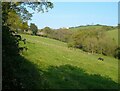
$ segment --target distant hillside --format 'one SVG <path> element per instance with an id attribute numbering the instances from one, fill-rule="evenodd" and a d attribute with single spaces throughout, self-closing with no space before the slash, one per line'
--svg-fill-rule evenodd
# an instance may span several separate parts
<path id="1" fill-rule="evenodd" d="M 83 26 L 73 27 L 69 28 L 69 30 L 76 31 L 81 30 L 85 30 L 98 29 L 99 30 L 100 29 L 111 30 L 116 28 L 112 26 L 100 25 L 86 25 L 88 26 Z"/>
<path id="2" fill-rule="evenodd" d="M 107 37 L 109 37 L 113 40 L 115 40 L 118 45 L 118 28 L 113 26 L 99 25 L 86 25 L 88 26 L 83 26 L 73 27 L 69 28 L 69 30 L 74 31 L 87 30 L 103 30 L 107 33 L 105 34 L 109 36 Z"/>
<path id="3" fill-rule="evenodd" d="M 110 31 L 107 31 L 106 34 L 111 38 L 116 41 L 117 45 L 118 43 L 118 29 L 114 29 Z"/>
<path id="4" fill-rule="evenodd" d="M 118 42 L 117 33 L 118 35 L 117 31 L 117 27 L 113 26 L 99 25 L 89 25 L 85 26 L 82 26 L 72 27 L 68 29 L 60 28 L 62 29 L 54 30 L 48 27 L 46 27 L 40 31 L 42 32 L 38 33 L 40 34 L 40 36 L 46 37 L 62 41 L 68 43 L 68 47 L 72 47 L 81 49 L 86 52 L 102 54 L 108 56 L 118 57 L 118 53 L 116 49 L 119 49 L 117 48 L 118 46 Z"/>

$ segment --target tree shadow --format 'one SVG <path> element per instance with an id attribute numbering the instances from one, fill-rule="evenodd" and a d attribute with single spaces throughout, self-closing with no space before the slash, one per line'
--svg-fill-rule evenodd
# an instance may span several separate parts
<path id="1" fill-rule="evenodd" d="M 109 78 L 103 77 L 97 74 L 95 75 L 86 74 L 84 70 L 74 66 L 69 65 L 53 66 L 47 67 L 49 68 L 45 71 L 42 71 L 38 66 L 21 56 L 16 56 L 18 57 L 9 57 L 3 58 L 3 85 L 2 83 L 3 90 L 8 89 L 116 89 L 117 91 L 118 87 L 118 84 L 113 81 Z"/>
<path id="2" fill-rule="evenodd" d="M 44 72 L 45 77 L 46 75 L 46 81 L 48 85 L 49 83 L 49 87 L 47 88 L 54 89 L 116 89 L 117 91 L 118 87 L 118 84 L 110 79 L 111 78 L 103 77 L 98 74 L 91 75 L 87 73 L 82 69 L 74 66 L 68 65 L 62 65 L 58 67 L 50 66 L 46 72 Z"/>
<path id="3" fill-rule="evenodd" d="M 12 57 L 8 57 L 4 58 L 6 57 L 3 58 L 2 69 L 3 71 L 2 76 L 3 80 L 2 83 L 2 88 L 3 90 L 8 89 L 42 89 L 43 85 L 42 87 L 42 71 L 39 70 L 41 69 L 38 69 L 37 65 L 36 65 L 23 57 L 19 55 L 20 56 Z"/>

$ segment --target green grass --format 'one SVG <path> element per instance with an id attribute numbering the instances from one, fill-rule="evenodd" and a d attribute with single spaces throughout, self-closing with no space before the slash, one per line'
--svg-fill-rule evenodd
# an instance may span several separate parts
<path id="1" fill-rule="evenodd" d="M 94 29 L 98 30 L 102 28 L 103 26 L 102 25 L 100 26 L 90 25 L 92 26 L 85 26 L 74 28 L 69 29 L 69 30 L 74 31 L 86 30 L 90 31 L 88 30 L 96 30 Z M 115 41 L 118 45 L 118 28 L 115 28 L 115 29 L 107 31 L 106 32 L 106 36 L 107 34 L 109 38 L 113 40 L 115 40 Z"/>
<path id="2" fill-rule="evenodd" d="M 106 33 L 111 39 L 115 40 L 115 41 L 118 45 L 118 29 L 114 29 L 114 30 L 107 31 Z"/>
<path id="3" fill-rule="evenodd" d="M 27 46 L 28 50 L 23 52 L 21 55 L 30 62 L 37 66 L 39 70 L 43 72 L 43 79 L 44 87 L 42 88 L 110 88 L 116 88 L 115 81 L 117 84 L 118 80 L 118 60 L 114 58 L 96 54 L 89 54 L 78 49 L 70 48 L 68 48 L 66 43 L 51 39 L 42 37 L 34 36 L 29 35 L 21 34 L 23 38 L 25 38 L 27 39 L 27 43 L 25 46 Z M 98 57 L 103 57 L 104 59 L 104 61 L 97 61 Z M 21 46 L 24 46 L 22 43 L 21 42 Z M 36 84 L 39 86 L 39 83 Z M 24 68 L 27 69 L 27 68 L 28 67 Z"/>
<path id="4" fill-rule="evenodd" d="M 68 29 L 72 31 L 74 31 L 85 30 L 88 29 L 86 30 L 95 29 L 99 29 L 103 27 L 102 25 L 100 26 L 91 25 L 89 26 L 83 26 L 74 28 Z"/>

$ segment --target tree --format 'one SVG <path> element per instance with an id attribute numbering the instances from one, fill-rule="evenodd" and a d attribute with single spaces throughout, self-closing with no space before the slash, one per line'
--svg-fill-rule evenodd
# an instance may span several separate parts
<path id="1" fill-rule="evenodd" d="M 23 26 L 24 22 L 27 22 L 27 20 L 31 19 L 32 15 L 32 13 L 28 13 L 30 12 L 25 8 L 28 7 L 39 12 L 44 11 L 49 9 L 47 8 L 53 8 L 53 4 L 51 2 L 47 2 L 43 1 L 45 2 L 33 2 L 35 3 L 31 2 L 2 2 L 2 27 L 5 27 L 3 28 L 7 30 L 3 30 L 2 34 L 3 33 L 4 34 L 4 32 L 8 31 L 9 33 L 9 35 L 5 35 L 3 37 L 4 41 L 2 41 L 8 43 L 7 46 L 8 47 L 3 49 L 9 52 L 10 55 L 11 53 L 11 51 L 7 50 L 14 46 L 10 45 L 9 47 L 9 41 L 12 41 L 10 40 L 13 39 L 17 42 L 10 42 L 14 44 L 12 45 L 16 45 L 13 43 L 19 44 L 18 43 L 18 39 L 17 41 L 16 38 L 12 38 L 10 36 L 15 37 L 16 37 L 14 32 L 10 32 L 13 31 L 15 31 L 20 28 L 21 28 L 22 25 L 22 28 L 26 29 L 26 25 L 28 24 L 25 24 L 25 26 Z M 6 40 L 5 39 L 7 38 L 4 38 L 9 36 L 10 38 L 11 39 Z M 19 47 L 19 45 L 15 46 L 13 47 Z M 4 48 L 5 47 L 4 44 L 6 43 L 3 43 Z M 45 8 L 45 10 L 43 6 L 47 7 Z M 14 48 L 17 49 L 19 48 Z M 12 52 L 14 52 L 13 50 Z"/>
<path id="2" fill-rule="evenodd" d="M 47 27 L 46 27 L 42 29 L 42 33 L 43 32 L 46 34 L 50 34 L 51 32 L 51 28 Z"/>
<path id="3" fill-rule="evenodd" d="M 38 31 L 38 30 L 37 26 L 33 23 L 31 23 L 30 26 L 30 30 L 31 30 L 33 35 L 36 35 Z"/>
<path id="4" fill-rule="evenodd" d="M 11 45 L 10 47 L 9 44 L 9 42 L 7 42 L 11 40 L 10 39 L 6 40 L 5 39 L 7 38 L 4 38 L 9 36 L 11 38 L 10 36 L 14 37 L 15 37 L 15 33 L 10 31 L 15 31 L 19 29 L 23 29 L 23 30 L 25 29 L 26 30 L 28 26 L 27 24 L 27 20 L 30 20 L 32 16 L 32 13 L 29 12 L 26 7 L 28 7 L 39 12 L 43 11 L 42 12 L 49 10 L 47 9 L 49 8 L 53 8 L 53 4 L 50 2 L 43 1 L 41 2 L 2 2 L 2 27 L 4 27 L 5 31 L 4 29 L 2 33 L 4 34 L 4 32 L 8 31 L 9 33 L 9 35 L 4 35 L 3 37 L 4 41 L 2 41 L 8 43 L 7 45 L 9 46 L 6 47 L 9 47 L 9 48 L 5 48 L 6 51 L 9 51 L 9 54 L 11 54 L 11 51 L 7 50 L 14 46 Z M 12 42 L 10 43 L 14 43 L 18 44 L 18 40 L 14 40 L 17 42 Z M 44 6 L 47 8 L 42 7 Z M 14 39 L 15 39 L 17 38 L 12 38 Z M 6 43 L 2 43 L 4 44 Z M 17 47 L 19 46 L 15 46 Z M 16 49 L 18 48 L 14 48 Z M 4 45 L 3 46 L 5 47 Z"/>
<path id="5" fill-rule="evenodd" d="M 21 27 L 22 23 L 22 19 L 14 12 L 12 11 L 8 13 L 8 15 L 7 24 L 8 24 L 10 29 L 17 32 Z"/>
<path id="6" fill-rule="evenodd" d="M 28 31 L 29 28 L 28 23 L 29 22 L 23 22 L 21 25 L 22 32 L 23 31 L 25 32 Z"/>
<path id="7" fill-rule="evenodd" d="M 17 68 L 19 68 L 20 61 L 15 59 L 19 56 L 20 58 L 19 51 L 19 38 L 17 36 L 22 37 L 19 35 L 16 36 L 16 34 L 14 31 L 17 31 L 14 29 L 20 28 L 20 26 L 22 26 L 22 28 L 26 29 L 26 23 L 24 27 L 21 25 L 24 24 L 24 22 L 27 22 L 32 17 L 32 13 L 28 12 L 26 7 L 33 8 L 31 9 L 35 10 L 39 12 L 48 10 L 48 8 L 53 8 L 53 4 L 51 2 L 47 2 L 42 0 L 43 2 L 12 2 L 2 2 L 2 47 L 2 60 L 3 58 L 2 65 L 3 63 L 2 67 L 3 71 L 2 82 L 3 82 L 2 87 L 4 89 L 20 89 L 23 87 L 19 84 L 21 83 L 19 77 L 16 77 L 16 73 L 15 72 Z M 47 7 L 45 8 L 45 10 L 43 6 Z M 10 21 L 11 19 L 12 21 L 12 22 Z M 13 17 L 10 17 L 11 16 Z"/>

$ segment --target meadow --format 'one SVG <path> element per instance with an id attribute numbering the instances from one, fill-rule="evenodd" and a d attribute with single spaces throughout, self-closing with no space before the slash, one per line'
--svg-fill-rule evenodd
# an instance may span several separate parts
<path id="1" fill-rule="evenodd" d="M 117 30 L 119 26 L 112 26 L 96 24 L 97 25 L 88 25 L 76 26 L 76 23 L 69 21 L 71 22 L 62 22 L 62 24 L 58 23 L 62 27 L 58 29 L 53 29 L 55 28 L 47 25 L 52 24 L 56 26 L 59 19 L 64 21 L 64 19 L 59 18 L 55 19 L 50 17 L 55 22 L 51 23 L 47 22 L 49 16 L 45 18 L 41 16 L 35 16 L 35 20 L 38 22 L 31 23 L 34 21 L 32 21 L 28 25 L 29 20 L 33 20 L 33 14 L 37 13 L 43 13 L 47 12 L 55 6 L 52 2 L 46 2 L 48 1 L 35 3 L 31 2 L 14 2 L 10 3 L 4 2 L 1 3 L 2 10 L 1 14 L 2 14 L 2 55 L 2 78 L 2 86 L 3 90 L 11 89 L 14 91 L 24 89 L 26 90 L 33 89 L 31 90 L 42 89 L 86 89 L 89 91 L 89 89 L 100 89 L 109 89 L 115 91 L 117 91 L 119 86 L 118 75 L 118 62 L 120 58 L 120 47 L 118 44 L 118 32 Z M 38 29 L 38 27 L 42 28 L 36 24 L 44 24 L 46 27 L 42 29 Z M 73 11 L 69 15 L 72 15 L 74 10 L 75 11 L 80 8 L 74 9 L 77 5 L 68 11 Z M 67 26 L 72 26 L 68 23 L 72 23 L 73 27 L 65 28 L 66 24 L 68 24 Z M 56 14 L 61 14 L 60 9 L 62 8 L 58 9 Z M 78 21 L 82 23 L 81 19 L 79 20 L 76 15 L 75 17 Z M 44 19 L 43 21 L 39 18 L 46 19 L 45 21 L 49 24 L 45 24 Z M 78 11 L 74 14 L 78 13 L 82 14 L 83 13 Z M 62 10 L 63 11 L 68 15 L 66 10 Z M 54 17 L 54 14 L 50 13 L 50 15 Z M 83 8 L 84 12 L 88 11 Z M 65 19 L 70 18 L 72 17 L 65 17 Z M 113 16 L 113 12 L 109 14 Z M 101 14 L 99 14 L 94 16 L 98 16 Z M 86 13 L 85 15 L 90 15 Z M 109 25 L 109 21 L 107 20 L 107 21 Z M 74 17 L 72 20 L 75 20 Z M 97 11 L 99 10 L 95 8 Z M 103 9 L 101 13 L 102 15 Z M 98 13 L 92 12 L 96 14 Z M 60 16 L 62 15 L 58 15 L 56 16 Z M 108 19 L 108 17 L 104 19 Z M 93 19 L 92 20 L 95 23 Z M 106 4 L 105 7 L 106 9 Z M 86 19 L 88 18 L 83 18 Z M 91 15 L 90 18 L 91 19 Z"/>
<path id="2" fill-rule="evenodd" d="M 22 38 L 26 38 L 27 41 L 25 45 L 21 42 L 20 45 L 21 46 L 26 46 L 28 49 L 29 50 L 21 52 L 21 56 L 22 56 L 36 68 L 38 72 L 36 74 L 34 71 L 34 67 L 33 69 L 30 67 L 33 67 L 29 65 L 23 61 L 21 65 L 21 69 L 27 73 L 29 74 L 28 77 L 28 78 L 24 77 L 24 81 L 29 78 L 29 77 L 33 79 L 29 81 L 30 85 L 26 87 L 39 88 L 58 88 L 58 89 L 63 88 L 67 88 L 90 89 L 104 89 L 108 88 L 117 89 L 118 77 L 118 60 L 113 57 L 105 56 L 104 56 L 100 54 L 93 54 L 85 52 L 79 49 L 73 48 L 69 48 L 67 47 L 67 43 L 56 40 L 43 37 L 29 35 L 25 34 L 21 34 Z M 101 61 L 97 59 L 100 57 L 104 58 L 104 61 Z M 23 81 L 23 87 L 25 87 L 25 85 Z M 41 80 L 37 80 L 38 77 Z M 31 75 L 35 76 L 32 78 Z M 36 84 L 33 85 L 32 82 Z M 29 72 L 27 71 L 28 69 L 29 71 Z M 21 72 L 17 73 L 20 74 L 20 73 Z M 37 74 L 38 76 L 35 75 Z"/>
<path id="3" fill-rule="evenodd" d="M 106 33 L 110 38 L 115 40 L 117 45 L 118 45 L 118 29 L 113 29 L 115 30 L 107 31 Z"/>

